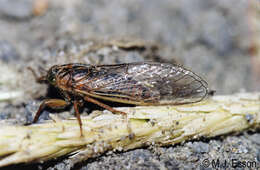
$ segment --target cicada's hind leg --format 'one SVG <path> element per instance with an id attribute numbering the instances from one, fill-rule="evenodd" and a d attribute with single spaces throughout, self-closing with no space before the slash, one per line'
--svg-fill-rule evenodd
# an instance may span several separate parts
<path id="1" fill-rule="evenodd" d="M 47 99 L 43 101 L 40 106 L 36 114 L 35 115 L 34 120 L 33 118 L 33 123 L 36 123 L 38 120 L 43 110 L 47 107 L 53 109 L 60 109 L 64 108 L 70 104 L 70 103 L 64 100 L 60 99 Z"/>
<path id="2" fill-rule="evenodd" d="M 87 96 L 85 96 L 84 99 L 85 100 L 92 103 L 99 105 L 99 106 L 108 110 L 112 112 L 113 113 L 117 114 L 121 114 L 125 116 L 126 116 L 126 113 L 112 108 L 112 107 L 109 106 L 94 99 Z"/>
<path id="3" fill-rule="evenodd" d="M 108 110 L 113 113 L 118 114 L 120 114 L 124 116 L 126 121 L 127 121 L 127 129 L 129 134 L 129 138 L 132 138 L 130 139 L 134 138 L 131 136 L 134 136 L 132 132 L 132 130 L 130 126 L 130 124 L 128 120 L 127 113 L 114 109 L 113 108 L 109 106 L 94 99 L 87 96 L 85 96 L 84 99 L 86 101 L 99 105 L 99 106 Z"/>

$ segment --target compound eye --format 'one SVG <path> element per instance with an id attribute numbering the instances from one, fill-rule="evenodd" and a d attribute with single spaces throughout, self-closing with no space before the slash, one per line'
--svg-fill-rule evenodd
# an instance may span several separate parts
<path id="1" fill-rule="evenodd" d="M 56 80 L 56 78 L 54 74 L 50 73 L 47 78 L 48 80 L 51 84 L 55 84 Z"/>
<path id="2" fill-rule="evenodd" d="M 56 83 L 56 78 L 58 70 L 57 66 L 56 65 L 54 66 L 49 70 L 47 75 L 47 79 L 50 84 L 55 85 Z"/>
<path id="3" fill-rule="evenodd" d="M 55 83 L 56 81 L 55 75 L 54 77 L 53 75 L 50 79 L 51 84 L 52 83 Z"/>

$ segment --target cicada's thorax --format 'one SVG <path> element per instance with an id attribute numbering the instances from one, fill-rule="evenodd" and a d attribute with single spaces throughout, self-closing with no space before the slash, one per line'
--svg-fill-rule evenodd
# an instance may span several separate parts
<path id="1" fill-rule="evenodd" d="M 71 91 L 72 85 L 71 87 L 72 83 L 72 79 L 70 74 L 69 73 L 67 74 L 58 74 L 56 77 L 56 87 L 65 91 Z"/>
<path id="2" fill-rule="evenodd" d="M 80 66 L 80 67 L 76 65 L 63 65 L 60 69 L 56 76 L 56 87 L 64 91 L 72 92 L 76 90 L 77 89 L 82 89 L 82 86 L 86 84 L 88 75 L 89 73 L 89 68 L 87 67 Z M 84 89 L 87 90 L 89 89 Z"/>

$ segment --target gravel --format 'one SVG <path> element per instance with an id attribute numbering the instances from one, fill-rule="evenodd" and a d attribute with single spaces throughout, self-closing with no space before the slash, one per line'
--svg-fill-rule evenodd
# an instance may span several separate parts
<path id="1" fill-rule="evenodd" d="M 56 92 L 50 89 L 46 94 L 47 86 L 37 85 L 33 77 L 26 67 L 31 66 L 37 71 L 47 69 L 54 64 L 73 62 L 82 62 L 92 64 L 105 64 L 141 61 L 178 62 L 200 74 L 208 81 L 211 89 L 217 90 L 217 94 L 228 94 L 242 90 L 249 91 L 258 91 L 260 87 L 253 74 L 250 49 L 253 42 L 253 36 L 250 31 L 249 18 L 249 1 L 239 0 L 221 1 L 207 0 L 197 0 L 193 1 L 185 0 L 177 3 L 169 0 L 121 1 L 116 0 L 110 1 L 99 0 L 95 1 L 66 1 L 58 0 L 49 2 L 47 11 L 40 17 L 33 14 L 33 0 L 0 0 L 0 60 L 11 67 L 22 73 L 23 87 L 31 89 L 25 95 L 24 100 L 19 103 L 2 102 L 0 106 L 0 119 L 12 119 L 14 123 L 22 124 L 30 122 L 41 101 L 46 97 L 57 97 Z M 200 169 L 212 168 L 212 163 L 207 167 L 205 162 L 219 161 L 224 168 L 226 161 L 230 166 L 233 161 L 246 161 L 246 163 L 257 162 L 259 168 L 260 154 L 260 136 L 258 132 L 246 132 L 242 134 L 235 134 L 198 141 L 191 141 L 174 146 L 141 148 L 126 152 L 108 153 L 101 156 L 76 165 L 75 169 Z M 10 166 L 6 168 L 33 169 L 68 169 L 69 158 L 64 157 L 60 159 L 40 164 Z M 122 38 L 130 39 L 129 44 L 111 43 L 111 40 Z M 87 103 L 85 112 L 99 108 Z"/>

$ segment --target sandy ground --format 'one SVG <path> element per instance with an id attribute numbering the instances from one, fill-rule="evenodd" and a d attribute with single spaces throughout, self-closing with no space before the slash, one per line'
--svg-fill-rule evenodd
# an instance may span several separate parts
<path id="1" fill-rule="evenodd" d="M 216 90 L 217 94 L 229 94 L 241 91 L 260 91 L 260 68 L 260 57 L 259 32 L 256 28 L 260 18 L 260 1 L 229 0 L 231 1 L 197 0 L 193 1 L 185 0 L 178 2 L 168 0 L 122 1 L 117 0 L 109 1 L 58 0 L 54 1 L 40 0 L 0 0 L 0 60 L 5 65 L 21 74 L 17 88 L 22 88 L 27 92 L 22 98 L 12 101 L 5 101 L 0 103 L 0 119 L 12 119 L 14 123 L 22 124 L 31 121 L 34 114 L 43 98 L 56 96 L 54 91 L 45 85 L 40 85 L 36 83 L 32 74 L 28 71 L 27 66 L 31 66 L 39 73 L 55 64 L 74 62 L 79 62 L 91 64 L 102 64 L 123 63 L 139 61 L 176 62 L 184 65 L 200 75 L 208 81 L 210 88 Z M 123 153 L 109 153 L 77 165 L 74 169 L 175 169 L 206 168 L 203 163 L 207 160 L 219 160 L 221 165 L 229 164 L 240 161 L 250 164 L 256 162 L 260 168 L 260 132 L 250 132 L 188 142 L 176 146 L 162 147 L 141 148 Z M 65 158 L 40 164 L 11 166 L 7 168 L 66 169 L 66 163 L 69 159 Z M 101 109 L 91 105 L 82 114 L 87 114 L 92 109 Z M 65 117 L 69 115 L 59 114 Z M 42 118 L 48 119 L 48 115 Z"/>

